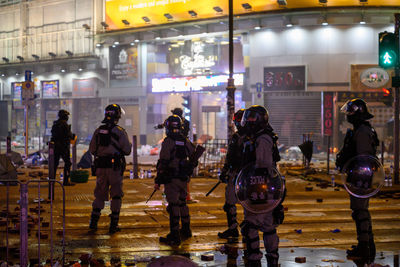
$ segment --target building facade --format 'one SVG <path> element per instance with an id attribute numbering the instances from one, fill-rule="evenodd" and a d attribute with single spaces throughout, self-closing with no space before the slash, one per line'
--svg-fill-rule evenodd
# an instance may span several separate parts
<path id="1" fill-rule="evenodd" d="M 163 136 L 162 131 L 153 129 L 155 125 L 163 122 L 173 108 L 182 107 L 190 120 L 195 134 L 215 139 L 226 139 L 226 85 L 229 63 L 228 40 L 227 1 L 193 1 L 63 0 L 55 1 L 36 0 L 25 2 L 13 1 L 0 8 L 0 55 L 3 59 L 0 65 L 1 109 L 7 111 L 7 126 L 3 123 L 1 136 L 11 132 L 18 137 L 23 129 L 23 110 L 19 100 L 24 71 L 28 69 L 34 72 L 36 98 L 29 114 L 31 136 L 46 136 L 58 109 L 63 108 L 72 112 L 72 127 L 83 143 L 87 141 L 103 116 L 103 109 L 109 103 L 118 103 L 124 108 L 125 114 L 120 123 L 132 135 L 138 135 L 141 144 L 156 144 Z M 357 96 L 366 98 L 375 116 L 373 123 L 380 136 L 386 137 L 390 135 L 385 129 L 394 111 L 382 102 L 382 88 L 390 87 L 391 72 L 378 68 L 378 32 L 394 30 L 394 13 L 399 12 L 399 0 L 375 1 L 329 1 L 326 5 L 313 1 L 237 1 L 234 6 L 234 53 L 235 109 L 244 108 L 252 104 L 265 105 L 269 111 L 271 124 L 279 135 L 281 143 L 287 146 L 300 145 L 304 134 L 312 135 L 319 149 L 323 150 L 327 136 L 331 136 L 336 147 L 348 127 L 338 110 L 346 100 Z"/>

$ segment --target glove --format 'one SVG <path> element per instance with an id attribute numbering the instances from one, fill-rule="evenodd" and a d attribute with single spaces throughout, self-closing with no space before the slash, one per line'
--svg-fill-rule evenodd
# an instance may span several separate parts
<path id="1" fill-rule="evenodd" d="M 225 172 L 221 172 L 221 174 L 219 176 L 219 181 L 223 183 L 227 183 L 228 179 L 228 177 Z"/>
<path id="2" fill-rule="evenodd" d="M 282 204 L 279 204 L 273 211 L 273 218 L 274 224 L 278 224 L 278 225 L 283 223 L 284 219 L 284 208 Z"/>

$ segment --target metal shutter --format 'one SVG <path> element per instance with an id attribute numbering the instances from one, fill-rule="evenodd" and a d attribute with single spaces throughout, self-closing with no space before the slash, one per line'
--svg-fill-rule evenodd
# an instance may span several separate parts
<path id="1" fill-rule="evenodd" d="M 315 145 L 321 144 L 321 92 L 297 92 L 269 92 L 264 94 L 264 102 L 265 106 L 269 112 L 270 117 L 269 122 L 279 137 L 279 143 L 288 146 L 297 146 L 303 142 L 303 134 L 313 133 L 312 139 Z"/>

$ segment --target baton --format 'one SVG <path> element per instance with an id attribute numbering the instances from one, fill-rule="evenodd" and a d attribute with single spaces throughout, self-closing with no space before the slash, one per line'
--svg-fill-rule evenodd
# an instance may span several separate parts
<path id="1" fill-rule="evenodd" d="M 218 181 L 209 191 L 205 196 L 207 197 L 209 195 L 218 187 L 221 182 L 222 181 Z"/>
<path id="2" fill-rule="evenodd" d="M 155 188 L 147 200 L 146 203 L 147 205 L 148 202 L 152 197 L 157 190 Z"/>

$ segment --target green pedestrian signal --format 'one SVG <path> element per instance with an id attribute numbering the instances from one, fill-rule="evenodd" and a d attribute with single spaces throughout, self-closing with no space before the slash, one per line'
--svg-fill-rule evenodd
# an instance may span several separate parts
<path id="1" fill-rule="evenodd" d="M 399 42 L 398 38 L 394 33 L 390 33 L 385 31 L 386 32 L 383 32 L 379 33 L 379 66 L 385 69 L 391 68 L 395 67 L 398 61 L 399 53 Z"/>

